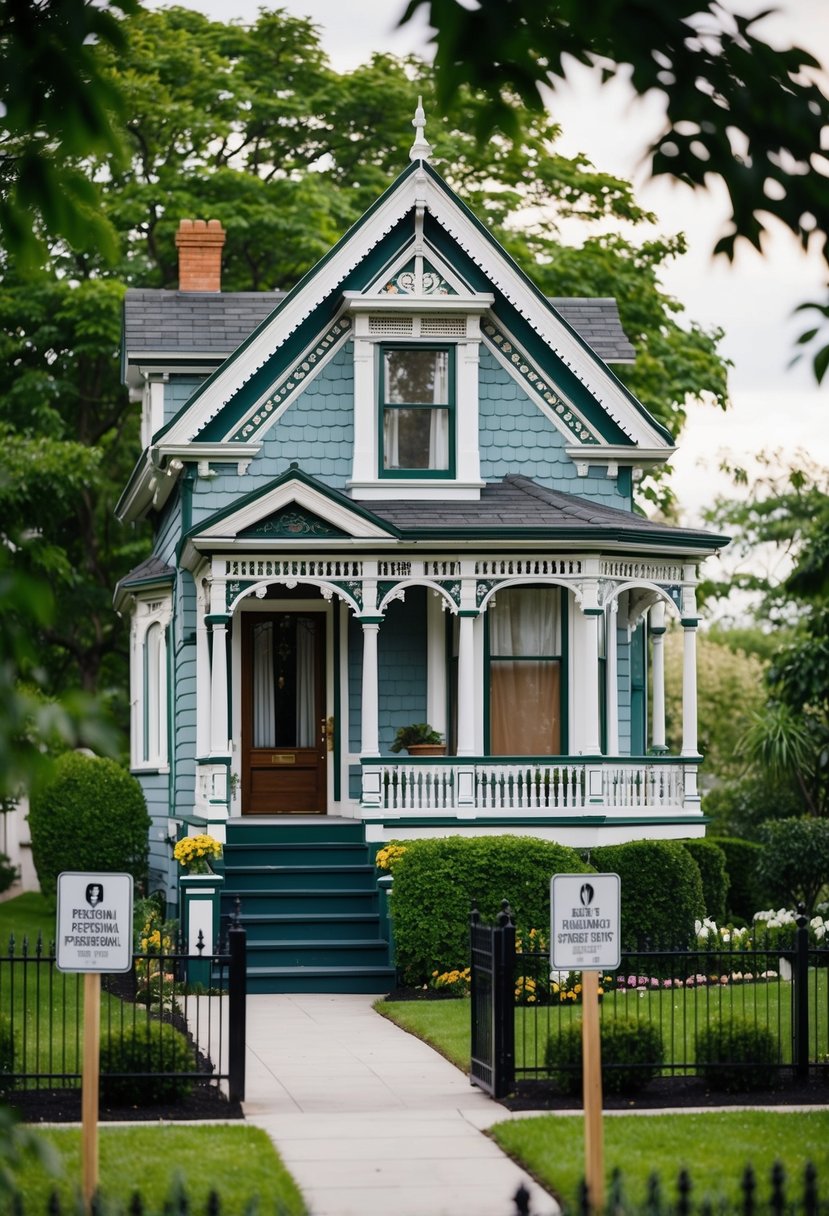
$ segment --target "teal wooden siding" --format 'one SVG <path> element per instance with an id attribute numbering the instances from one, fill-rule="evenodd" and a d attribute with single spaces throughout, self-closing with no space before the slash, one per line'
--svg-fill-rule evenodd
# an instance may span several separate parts
<path id="1" fill-rule="evenodd" d="M 177 607 L 175 659 L 175 687 L 171 706 L 175 752 L 173 803 L 176 814 L 192 814 L 195 794 L 196 726 L 196 589 L 191 575 L 183 570 L 179 575 L 179 594 L 177 598 Z"/>
<path id="2" fill-rule="evenodd" d="M 632 755 L 644 755 L 649 745 L 647 725 L 647 636 L 645 624 L 640 622 L 632 635 L 630 647 L 631 665 L 631 726 L 630 747 Z"/>
<path id="3" fill-rule="evenodd" d="M 135 774 L 142 788 L 151 822 L 149 833 L 149 888 L 151 892 L 168 886 L 175 867 L 172 858 L 171 850 L 167 843 L 169 806 L 168 805 L 168 793 L 169 779 L 167 773 L 155 773 L 139 772 Z"/>
<path id="4" fill-rule="evenodd" d="M 619 750 L 622 755 L 631 753 L 631 649 L 626 628 L 618 628 L 617 633 L 617 671 Z"/>
<path id="5" fill-rule="evenodd" d="M 479 416 L 481 475 L 488 482 L 499 481 L 509 474 L 522 474 L 554 490 L 574 494 L 621 509 L 630 509 L 630 497 L 614 478 L 607 477 L 605 468 L 591 466 L 586 478 L 579 476 L 576 466 L 565 450 L 570 443 L 501 365 L 489 349 L 482 345 L 479 375 Z"/>
<path id="6" fill-rule="evenodd" d="M 405 601 L 395 601 L 389 605 L 384 623 L 380 626 L 378 651 L 379 689 L 379 738 L 381 755 L 388 755 L 398 727 L 412 723 L 426 721 L 426 587 L 407 589 Z"/>
<path id="7" fill-rule="evenodd" d="M 197 374 L 183 375 L 172 375 L 164 388 L 164 424 L 169 423 L 187 402 L 196 390 L 203 382 L 205 377 Z"/>

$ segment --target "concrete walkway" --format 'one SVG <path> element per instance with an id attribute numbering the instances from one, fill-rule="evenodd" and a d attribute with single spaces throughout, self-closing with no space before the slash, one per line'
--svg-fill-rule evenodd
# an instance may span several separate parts
<path id="1" fill-rule="evenodd" d="M 246 1119 L 268 1132 L 306 1198 L 312 1216 L 498 1216 L 514 1216 L 513 1196 L 522 1183 L 530 1191 L 532 1216 L 551 1216 L 558 1211 L 555 1201 L 496 1147 L 481 1131 L 510 1115 L 469 1082 L 466 1076 L 431 1049 L 371 1010 L 375 997 L 352 995 L 251 995 L 247 1000 Z"/>

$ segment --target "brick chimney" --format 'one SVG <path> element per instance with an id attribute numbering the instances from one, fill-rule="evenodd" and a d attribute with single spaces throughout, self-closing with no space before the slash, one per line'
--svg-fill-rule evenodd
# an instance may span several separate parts
<path id="1" fill-rule="evenodd" d="M 182 219 L 175 240 L 179 253 L 179 292 L 221 292 L 221 256 L 226 234 L 219 220 L 204 220 Z"/>

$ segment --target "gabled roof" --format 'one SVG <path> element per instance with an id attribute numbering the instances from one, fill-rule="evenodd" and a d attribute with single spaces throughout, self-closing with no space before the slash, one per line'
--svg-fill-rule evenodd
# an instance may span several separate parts
<path id="1" fill-rule="evenodd" d="M 339 292 L 358 285 L 351 277 L 391 232 L 398 230 L 415 214 L 427 213 L 487 279 L 497 294 L 559 359 L 565 374 L 584 387 L 616 429 L 635 447 L 667 448 L 673 443 L 668 431 L 655 421 L 562 317 L 429 164 L 413 161 L 366 213 L 278 305 L 275 310 L 197 392 L 160 436 L 163 442 L 178 444 L 193 441 L 240 392 L 265 400 L 271 383 L 269 363 L 323 304 L 330 310 Z"/>
<path id="2" fill-rule="evenodd" d="M 128 573 L 117 583 L 113 597 L 114 606 L 119 612 L 123 601 L 129 593 L 143 588 L 148 590 L 157 587 L 161 587 L 175 580 L 175 570 L 155 555 L 151 555 Z"/>
<path id="3" fill-rule="evenodd" d="M 287 295 L 285 291 L 197 293 L 152 289 L 129 289 L 124 299 L 124 351 L 127 364 L 154 359 L 160 356 L 189 357 L 222 361 L 230 356 L 276 308 Z M 615 298 L 550 297 L 550 303 L 589 346 L 606 362 L 628 363 L 635 358 L 635 351 L 623 330 Z"/>

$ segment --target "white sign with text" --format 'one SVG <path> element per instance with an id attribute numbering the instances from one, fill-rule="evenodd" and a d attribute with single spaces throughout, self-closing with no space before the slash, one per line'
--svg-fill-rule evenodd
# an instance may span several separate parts
<path id="1" fill-rule="evenodd" d="M 62 872 L 58 877 L 57 905 L 56 965 L 60 971 L 116 973 L 130 971 L 132 964 L 133 879 L 131 874 L 115 873 Z"/>
<path id="2" fill-rule="evenodd" d="M 555 874 L 551 880 L 551 968 L 559 971 L 612 970 L 620 966 L 620 877 L 614 873 L 600 874 Z"/>

